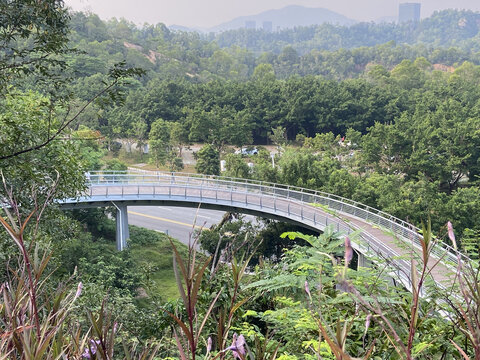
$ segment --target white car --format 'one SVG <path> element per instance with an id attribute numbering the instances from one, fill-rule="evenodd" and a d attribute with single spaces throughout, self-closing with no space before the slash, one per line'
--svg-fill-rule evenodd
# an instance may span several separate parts
<path id="1" fill-rule="evenodd" d="M 250 148 L 252 147 L 245 147 L 240 149 L 239 149 L 235 151 L 235 154 L 239 154 L 248 156 L 251 155 L 256 155 L 258 154 L 258 150 L 256 147 Z"/>

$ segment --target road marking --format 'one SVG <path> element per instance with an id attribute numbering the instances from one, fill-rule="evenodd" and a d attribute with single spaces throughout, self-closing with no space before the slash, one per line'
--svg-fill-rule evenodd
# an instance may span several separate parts
<path id="1" fill-rule="evenodd" d="M 154 216 L 140 213 L 132 211 L 128 211 L 129 214 L 145 217 L 150 218 L 156 220 L 173 223 L 175 224 L 184 226 L 192 228 L 193 226 L 194 225 L 190 224 L 173 220 Z M 203 226 L 195 225 L 195 228 L 201 229 L 204 228 Z"/>

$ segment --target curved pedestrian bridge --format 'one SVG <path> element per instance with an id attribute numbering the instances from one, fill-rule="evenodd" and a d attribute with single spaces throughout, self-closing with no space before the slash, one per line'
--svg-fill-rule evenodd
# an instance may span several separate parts
<path id="1" fill-rule="evenodd" d="M 130 172 L 96 172 L 88 175 L 89 187 L 86 193 L 78 197 L 59 202 L 60 206 L 65 209 L 114 206 L 117 208 L 117 247 L 120 251 L 125 248 L 128 235 L 128 219 L 127 206 L 143 205 L 197 207 L 243 213 L 289 222 L 321 232 L 330 224 L 345 236 L 354 232 L 359 235 L 352 237 L 352 244 L 359 256 L 359 264 L 364 264 L 365 257 L 375 260 L 381 258 L 393 265 L 394 277 L 410 288 L 411 256 L 419 257 L 421 251 L 420 238 L 420 230 L 408 223 L 378 210 L 342 197 L 317 191 L 284 185 L 251 180 L 195 174 L 129 171 Z M 432 270 L 432 276 L 439 285 L 449 283 L 458 261 L 456 252 L 447 246 L 438 244 L 432 250 L 431 268 L 439 258 L 441 262 Z"/>

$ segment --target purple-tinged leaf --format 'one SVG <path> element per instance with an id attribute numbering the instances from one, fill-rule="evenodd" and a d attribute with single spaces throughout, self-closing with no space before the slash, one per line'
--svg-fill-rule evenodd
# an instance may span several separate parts
<path id="1" fill-rule="evenodd" d="M 452 224 L 449 220 L 447 223 L 448 235 L 449 239 L 451 240 L 455 250 L 457 250 L 457 245 L 455 236 Z"/>
<path id="2" fill-rule="evenodd" d="M 348 236 L 346 237 L 345 238 L 345 263 L 347 263 L 347 264 L 352 260 L 353 256 L 353 249 L 351 245 L 351 242 Z"/>

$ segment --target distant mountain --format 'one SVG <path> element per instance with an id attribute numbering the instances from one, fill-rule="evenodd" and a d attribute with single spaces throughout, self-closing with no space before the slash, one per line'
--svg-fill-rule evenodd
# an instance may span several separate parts
<path id="1" fill-rule="evenodd" d="M 203 33 L 208 31 L 208 30 L 201 28 L 193 28 L 180 25 L 169 25 L 168 27 L 170 30 L 186 32 L 196 32 Z"/>
<path id="2" fill-rule="evenodd" d="M 230 21 L 208 29 L 209 32 L 217 32 L 242 28 L 246 27 L 246 22 L 254 22 L 257 29 L 263 28 L 263 22 L 271 22 L 272 30 L 291 28 L 301 26 L 307 26 L 325 23 L 344 25 L 352 25 L 357 22 L 340 14 L 324 8 L 309 8 L 295 5 L 291 5 L 280 9 L 269 10 L 256 15 L 238 17 Z"/>

